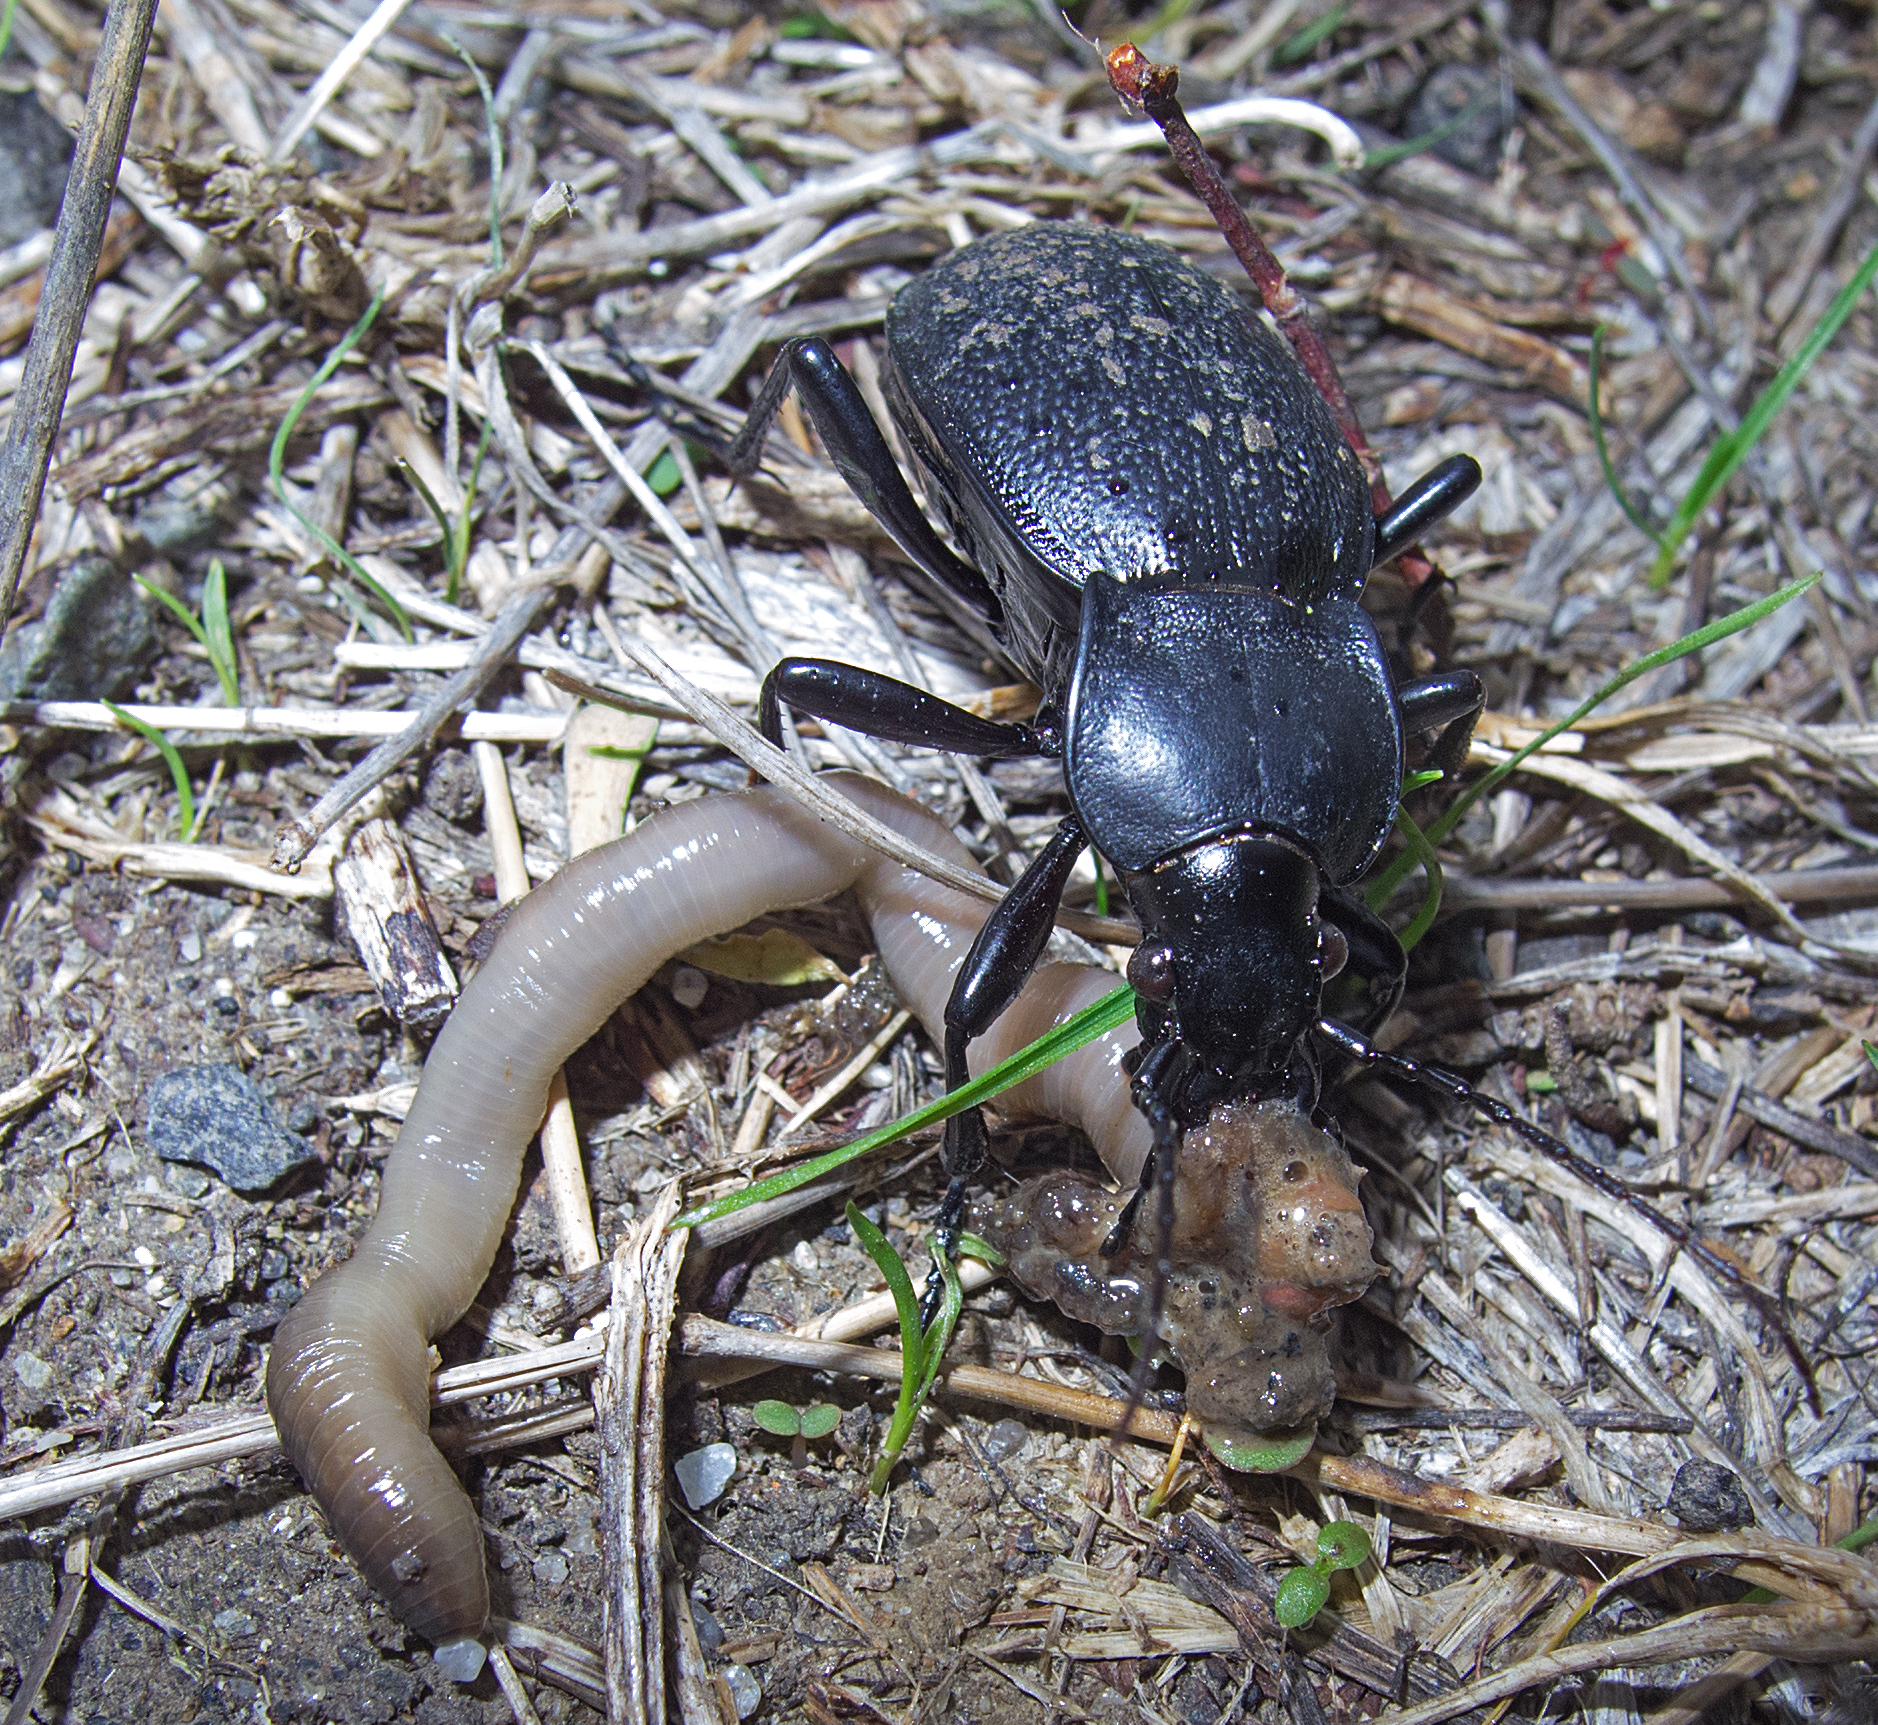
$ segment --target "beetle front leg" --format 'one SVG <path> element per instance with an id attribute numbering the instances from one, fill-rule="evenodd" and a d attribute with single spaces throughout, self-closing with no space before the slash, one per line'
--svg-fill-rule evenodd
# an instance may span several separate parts
<path id="1" fill-rule="evenodd" d="M 1035 967 L 1050 934 L 1069 874 L 1089 839 L 1074 815 L 1065 818 L 1053 837 L 981 927 L 956 978 L 944 1012 L 947 1092 L 958 1090 L 969 1082 L 969 1043 L 987 1031 L 1017 997 Z M 947 1120 L 941 1160 L 949 1181 L 934 1234 L 934 1271 L 923 1298 L 923 1321 L 929 1321 L 943 1287 L 938 1265 L 954 1255 L 967 1187 L 985 1159 L 988 1141 L 981 1107 L 973 1106 Z"/>

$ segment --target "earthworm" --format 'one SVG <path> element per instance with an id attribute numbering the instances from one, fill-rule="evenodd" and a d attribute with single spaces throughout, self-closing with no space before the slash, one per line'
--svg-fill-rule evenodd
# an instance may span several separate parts
<path id="1" fill-rule="evenodd" d="M 481 1668 L 488 1601 L 481 1528 L 470 1500 L 429 1435 L 428 1344 L 462 1317 L 489 1271 L 515 1198 L 523 1155 L 543 1115 L 550 1076 L 671 955 L 769 911 L 815 903 L 857 886 L 885 967 L 907 1005 L 937 1034 L 951 981 L 989 907 L 883 858 L 815 819 L 782 792 L 760 789 L 672 806 L 625 837 L 580 857 L 517 905 L 435 1041 L 412 1106 L 385 1167 L 378 1214 L 348 1260 L 323 1274 L 279 1327 L 267 1373 L 267 1399 L 285 1451 L 324 1510 L 335 1535 L 404 1623 L 433 1644 L 443 1672 L 466 1682 Z M 1005 1110 L 1078 1125 L 1124 1184 L 1137 1179 L 1151 1139 L 1131 1101 L 1122 1059 L 1137 1033 L 1125 1025 L 1006 1094 Z M 1113 975 L 1084 965 L 1043 966 L 1015 1004 L 971 1050 L 975 1069 L 991 1066 L 1118 986 Z M 971 857 L 938 818 L 873 781 L 840 773 L 842 792 L 919 844 L 971 867 Z"/>

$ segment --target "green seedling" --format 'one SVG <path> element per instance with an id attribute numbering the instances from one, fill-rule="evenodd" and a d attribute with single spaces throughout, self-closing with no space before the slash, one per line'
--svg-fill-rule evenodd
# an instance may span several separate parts
<path id="1" fill-rule="evenodd" d="M 18 0 L 5 0 L 4 8 L 0 10 L 0 58 L 4 58 L 9 47 L 18 4 Z"/>
<path id="2" fill-rule="evenodd" d="M 367 333 L 383 305 L 385 295 L 382 287 L 353 327 L 337 343 L 303 389 L 277 429 L 269 451 L 268 468 L 270 484 L 276 498 L 320 548 L 388 612 L 407 641 L 413 638 L 409 621 L 396 599 L 361 566 L 357 560 L 294 504 L 286 488 L 283 470 L 286 448 L 294 430 L 315 393 L 329 379 Z"/>
<path id="3" fill-rule="evenodd" d="M 1318 1534 L 1318 1556 L 1310 1566 L 1293 1570 L 1281 1580 L 1272 1606 L 1277 1623 L 1288 1629 L 1307 1627 L 1329 1600 L 1331 1577 L 1338 1571 L 1358 1568 L 1370 1554 L 1371 1544 L 1368 1534 L 1356 1524 L 1345 1521 L 1331 1521 Z"/>
<path id="4" fill-rule="evenodd" d="M 825 1438 L 834 1432 L 840 1420 L 840 1410 L 832 1404 L 816 1404 L 800 1409 L 779 1400 L 768 1399 L 757 1402 L 751 1409 L 752 1417 L 761 1429 L 773 1435 L 792 1439 L 791 1465 L 799 1470 L 807 1464 L 807 1442 Z"/>
<path id="5" fill-rule="evenodd" d="M 1609 326 L 1601 324 L 1593 331 L 1589 368 L 1588 414 L 1595 447 L 1605 482 L 1623 512 L 1637 530 L 1662 550 L 1664 542 L 1663 534 L 1649 522 L 1621 484 L 1609 451 L 1601 408 L 1601 385 L 1604 339 Z"/>
<path id="6" fill-rule="evenodd" d="M 1496 94 L 1479 98 L 1445 121 L 1417 136 L 1399 143 L 1366 151 L 1361 164 L 1362 172 L 1374 172 L 1429 151 L 1479 117 L 1500 105 L 1500 97 Z"/>
<path id="7" fill-rule="evenodd" d="M 178 798 L 178 837 L 181 842 L 193 843 L 197 835 L 197 812 L 188 770 L 179 752 L 164 732 L 134 716 L 118 705 L 107 701 L 102 703 L 120 723 L 156 748 L 169 770 Z"/>
<path id="8" fill-rule="evenodd" d="M 857 1240 L 881 1272 L 893 1297 L 901 1334 L 903 1364 L 899 1397 L 885 1444 L 869 1480 L 869 1490 L 882 1495 L 936 1381 L 939 1368 L 963 1306 L 963 1292 L 954 1264 L 942 1258 L 936 1263 L 944 1286 L 941 1306 L 931 1325 L 922 1330 L 919 1319 L 919 1301 L 904 1261 L 883 1232 L 850 1199 L 845 1213 Z M 1003 1260 L 988 1244 L 967 1233 L 960 1236 L 960 1253 L 996 1263 Z"/>
<path id="9" fill-rule="evenodd" d="M 645 474 L 646 483 L 660 497 L 669 496 L 681 487 L 683 479 L 677 462 L 669 447 L 663 450 Z"/>
<path id="10" fill-rule="evenodd" d="M 239 705 L 239 674 L 228 609 L 226 573 L 220 558 L 211 560 L 203 585 L 202 606 L 200 617 L 178 598 L 137 574 L 132 577 L 147 594 L 162 603 L 184 624 L 206 650 L 219 682 L 225 704 L 231 708 Z"/>

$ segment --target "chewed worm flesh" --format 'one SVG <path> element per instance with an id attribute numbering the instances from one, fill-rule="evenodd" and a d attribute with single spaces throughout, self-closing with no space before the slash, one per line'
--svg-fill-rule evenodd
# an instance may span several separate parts
<path id="1" fill-rule="evenodd" d="M 334 1534 L 404 1623 L 435 1646 L 442 1671 L 465 1682 L 480 1669 L 489 1603 L 478 1514 L 429 1434 L 428 1345 L 461 1318 L 489 1272 L 515 1199 L 523 1156 L 543 1117 L 551 1075 L 672 955 L 770 911 L 816 903 L 854 887 L 868 916 L 884 969 L 930 1033 L 941 1034 L 945 1000 L 988 906 L 889 860 L 820 822 L 780 791 L 761 789 L 671 807 L 623 838 L 578 858 L 517 905 L 435 1041 L 409 1114 L 385 1166 L 378 1214 L 349 1259 L 320 1276 L 278 1330 L 267 1373 L 268 1402 L 284 1448 L 326 1514 Z M 1005 1094 L 999 1105 L 1012 1116 L 1057 1119 L 1080 1129 L 1124 1188 L 1138 1180 L 1151 1140 L 1121 1064 L 1137 1033 L 1124 1025 Z M 1183 1171 L 1185 1261 L 1216 1266 L 1211 1320 L 1178 1277 L 1180 1347 L 1223 1370 L 1233 1350 L 1211 1339 L 1222 1322 L 1247 1350 L 1241 1293 L 1265 1272 L 1259 1254 L 1221 1250 L 1202 1219 L 1203 1199 Z M 1039 968 L 1013 1007 L 970 1050 L 974 1073 L 989 1068 L 1114 989 L 1116 978 L 1092 967 L 1059 963 Z M 832 782 L 866 811 L 929 850 L 973 868 L 971 857 L 938 818 L 871 780 L 841 773 Z M 1219 1123 L 1240 1146 L 1218 1226 L 1276 1228 L 1268 1175 L 1252 1173 L 1264 1124 Z M 1318 1146 L 1311 1180 L 1336 1189 L 1339 1214 L 1354 1206 L 1354 1180 Z M 1055 1238 L 1024 1243 L 1020 1255 L 1035 1279 L 1077 1253 Z M 1005 1200 L 1012 1242 L 1056 1200 L 1041 1191 Z M 1079 1274 L 1084 1282 L 1140 1280 L 1135 1268 L 1094 1259 Z M 1301 1310 L 1293 1378 L 1322 1345 Z M 1289 1413 L 1319 1393 L 1292 1394 Z M 1326 1136 L 1292 1120 L 1341 1157 Z"/>

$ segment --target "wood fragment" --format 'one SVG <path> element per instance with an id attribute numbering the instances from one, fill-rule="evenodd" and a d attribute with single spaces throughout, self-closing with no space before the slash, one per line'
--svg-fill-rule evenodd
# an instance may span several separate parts
<path id="1" fill-rule="evenodd" d="M 387 1011 L 399 1022 L 421 1032 L 435 1029 L 452 1008 L 458 987 L 399 830 L 382 817 L 362 824 L 352 835 L 332 871 L 336 924 L 343 925 Z"/>

